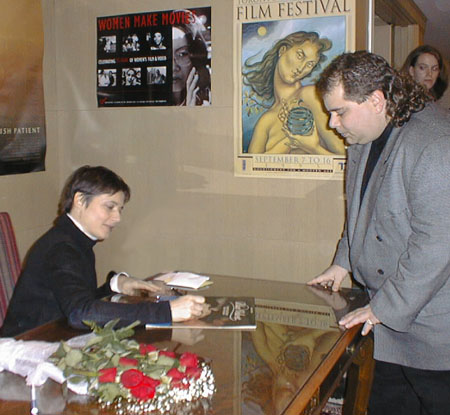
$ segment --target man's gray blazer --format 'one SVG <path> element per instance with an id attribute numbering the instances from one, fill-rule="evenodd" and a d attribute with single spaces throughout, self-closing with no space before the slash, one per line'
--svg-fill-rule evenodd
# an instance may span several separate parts
<path id="1" fill-rule="evenodd" d="M 349 146 L 346 177 L 347 219 L 343 236 L 339 243 L 334 262 L 353 273 L 354 278 L 366 287 L 371 298 L 370 305 L 376 317 L 383 323 L 375 326 L 375 359 L 421 369 L 450 370 L 450 119 L 449 115 L 434 104 L 429 104 L 423 111 L 414 114 L 404 126 L 393 129 L 369 181 L 361 206 L 360 201 L 361 184 L 371 144 Z"/>

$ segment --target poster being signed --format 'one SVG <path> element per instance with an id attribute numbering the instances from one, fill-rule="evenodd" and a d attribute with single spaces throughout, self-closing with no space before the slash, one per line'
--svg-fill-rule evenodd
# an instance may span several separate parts
<path id="1" fill-rule="evenodd" d="M 315 83 L 324 67 L 336 56 L 354 47 L 354 0 L 305 0 L 301 1 L 255 0 L 250 3 L 244 0 L 235 0 L 236 77 L 235 148 L 235 174 L 244 176 L 292 177 L 322 179 L 342 179 L 345 163 L 345 149 L 343 140 L 336 132 L 328 127 L 328 116 L 315 89 Z"/>
<path id="2" fill-rule="evenodd" d="M 137 106 L 202 106 L 211 104 L 211 7 L 141 13 L 97 18 L 97 98 L 99 107 Z"/>

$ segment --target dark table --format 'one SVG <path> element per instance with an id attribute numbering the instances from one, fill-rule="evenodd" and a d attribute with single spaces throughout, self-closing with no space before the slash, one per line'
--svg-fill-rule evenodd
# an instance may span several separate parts
<path id="1" fill-rule="evenodd" d="M 300 284 L 220 276 L 212 276 L 213 285 L 197 293 L 209 296 L 250 296 L 256 299 L 257 328 L 253 331 L 209 329 L 164 329 L 154 330 L 136 329 L 135 339 L 180 353 L 190 351 L 210 360 L 215 378 L 217 390 L 208 404 L 201 407 L 204 414 L 225 415 L 320 414 L 320 410 L 339 384 L 343 375 L 347 372 L 347 389 L 343 411 L 344 415 L 361 415 L 365 414 L 371 384 L 372 362 L 372 339 L 360 337 L 360 327 L 342 331 L 336 324 L 340 317 L 352 309 L 365 305 L 367 298 L 363 291 L 356 289 L 344 289 L 339 293 Z M 64 387 L 49 380 L 42 387 L 36 388 L 40 413 L 77 414 L 101 414 L 110 412 L 100 411 L 98 405 L 88 397 L 73 394 Z M 3 371 L 0 375 L 0 414 L 30 414 L 30 389 L 21 377 Z M 84 333 L 71 328 L 63 320 L 45 324 L 18 337 L 23 340 L 35 340 L 58 341 Z"/>

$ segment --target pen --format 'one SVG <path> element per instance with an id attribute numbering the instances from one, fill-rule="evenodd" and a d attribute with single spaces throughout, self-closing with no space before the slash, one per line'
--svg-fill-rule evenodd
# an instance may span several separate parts
<path id="1" fill-rule="evenodd" d="M 176 299 L 180 297 L 176 295 L 163 296 L 159 295 L 158 295 L 156 297 L 156 302 L 169 301 L 175 300 Z"/>
<path id="2" fill-rule="evenodd" d="M 31 386 L 31 415 L 37 415 L 39 412 L 39 410 L 37 406 L 36 395 L 35 386 L 33 383 Z"/>

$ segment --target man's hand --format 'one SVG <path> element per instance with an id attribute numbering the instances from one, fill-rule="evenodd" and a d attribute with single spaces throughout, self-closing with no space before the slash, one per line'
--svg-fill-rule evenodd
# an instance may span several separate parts
<path id="1" fill-rule="evenodd" d="M 172 316 L 172 322 L 179 322 L 201 317 L 203 314 L 205 298 L 201 296 L 190 295 L 186 295 L 178 298 L 174 300 L 170 301 L 170 305 Z"/>
<path id="2" fill-rule="evenodd" d="M 342 310 L 347 306 L 347 302 L 341 293 L 337 292 L 331 291 L 320 286 L 315 285 L 311 285 L 307 288 L 316 295 L 326 301 L 329 306 L 330 306 L 335 310 Z"/>
<path id="3" fill-rule="evenodd" d="M 120 293 L 133 296 L 138 294 L 140 290 L 151 292 L 160 292 L 161 288 L 160 286 L 151 282 L 143 280 L 133 277 L 128 277 L 124 275 L 119 275 L 117 283 L 117 286 L 120 292 Z"/>
<path id="4" fill-rule="evenodd" d="M 339 324 L 347 329 L 359 324 L 364 323 L 361 333 L 364 336 L 368 334 L 373 328 L 377 324 L 382 323 L 378 319 L 373 313 L 369 304 L 367 306 L 357 309 L 349 313 L 342 318 L 339 322 Z"/>
<path id="5" fill-rule="evenodd" d="M 331 287 L 332 291 L 338 292 L 342 283 L 342 282 L 348 274 L 348 271 L 344 268 L 340 266 L 336 265 L 332 265 L 321 274 L 308 282 L 306 283 L 309 285 L 319 284 L 324 287 L 327 288 Z"/>

